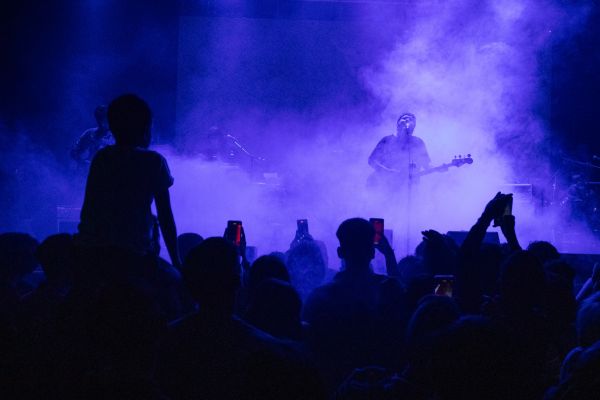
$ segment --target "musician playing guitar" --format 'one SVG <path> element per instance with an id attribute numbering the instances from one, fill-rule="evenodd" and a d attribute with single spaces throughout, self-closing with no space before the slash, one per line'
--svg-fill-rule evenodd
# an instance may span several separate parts
<path id="1" fill-rule="evenodd" d="M 387 136 L 381 139 L 371 154 L 368 161 L 370 166 L 376 170 L 369 179 L 369 184 L 383 184 L 387 186 L 390 182 L 385 182 L 391 178 L 394 182 L 399 182 L 407 181 L 412 177 L 416 177 L 420 171 L 429 169 L 431 161 L 426 148 L 425 144 L 422 139 L 413 135 L 414 130 L 416 126 L 416 118 L 414 114 L 407 112 L 400 115 L 397 121 L 396 134 Z"/>
<path id="2" fill-rule="evenodd" d="M 465 164 L 473 163 L 470 153 L 465 157 L 459 156 L 454 158 L 451 162 L 434 167 L 430 166 L 430 160 L 424 141 L 413 135 L 416 124 L 416 117 L 411 113 L 403 113 L 397 121 L 396 135 L 387 136 L 381 139 L 369 157 L 369 165 L 375 169 L 368 180 L 368 185 L 385 187 L 393 191 L 398 190 L 398 184 L 414 183 L 418 181 L 419 177 L 435 172 L 444 172 L 450 167 L 459 167 Z"/>
<path id="3" fill-rule="evenodd" d="M 107 106 L 100 105 L 95 108 L 94 115 L 97 123 L 96 127 L 88 129 L 82 134 L 71 149 L 71 156 L 77 163 L 77 168 L 87 173 L 92 160 L 96 153 L 101 149 L 109 145 L 114 144 L 114 139 L 108 126 L 107 113 Z"/>

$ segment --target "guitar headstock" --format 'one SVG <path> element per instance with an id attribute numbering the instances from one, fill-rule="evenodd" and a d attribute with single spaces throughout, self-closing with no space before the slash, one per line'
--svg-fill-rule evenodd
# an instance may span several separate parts
<path id="1" fill-rule="evenodd" d="M 464 158 L 462 155 L 455 156 L 451 163 L 454 166 L 459 167 L 465 164 L 472 164 L 473 162 L 473 158 L 472 160 L 471 154 L 467 154 Z"/>

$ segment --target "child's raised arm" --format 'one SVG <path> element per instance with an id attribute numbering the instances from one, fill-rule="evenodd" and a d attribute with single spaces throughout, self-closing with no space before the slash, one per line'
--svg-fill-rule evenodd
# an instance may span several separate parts
<path id="1" fill-rule="evenodd" d="M 156 194 L 155 198 L 156 206 L 160 228 L 173 266 L 179 269 L 181 266 L 177 243 L 177 232 L 172 210 L 171 205 L 169 189 L 164 189 Z"/>

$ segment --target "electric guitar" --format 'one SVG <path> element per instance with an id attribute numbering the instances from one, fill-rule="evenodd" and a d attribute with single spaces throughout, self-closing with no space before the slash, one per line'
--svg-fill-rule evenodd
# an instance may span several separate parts
<path id="1" fill-rule="evenodd" d="M 473 160 L 470 153 L 466 155 L 468 156 L 464 157 L 460 155 L 453 158 L 450 163 L 445 163 L 435 167 L 429 168 L 425 170 L 413 173 L 412 176 L 415 177 L 419 177 L 427 175 L 436 172 L 443 172 L 447 171 L 449 167 L 459 167 L 466 164 L 472 164 Z"/>
<path id="2" fill-rule="evenodd" d="M 445 163 L 438 166 L 426 169 L 422 171 L 416 171 L 411 173 L 411 179 L 417 179 L 422 176 L 428 175 L 435 172 L 445 172 L 451 167 L 459 167 L 466 164 L 473 164 L 473 159 L 470 154 L 467 154 L 466 158 L 460 155 L 453 158 L 449 163 Z M 405 171 L 397 171 L 382 170 L 378 171 L 374 171 L 369 177 L 367 181 L 367 186 L 376 186 L 382 184 L 389 184 L 391 180 L 397 182 L 399 177 L 401 181 L 406 181 L 407 177 Z"/>

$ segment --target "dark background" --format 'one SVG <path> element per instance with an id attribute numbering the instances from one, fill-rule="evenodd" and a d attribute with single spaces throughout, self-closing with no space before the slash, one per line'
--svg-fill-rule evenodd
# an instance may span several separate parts
<path id="1" fill-rule="evenodd" d="M 108 102 L 114 96 L 127 91 L 135 92 L 148 99 L 155 111 L 155 131 L 159 142 L 169 142 L 175 138 L 179 17 L 184 16 L 265 18 L 287 20 L 355 20 L 368 17 L 370 7 L 388 7 L 390 12 L 401 13 L 410 7 L 410 1 L 370 2 L 328 2 L 265 0 L 245 1 L 172 1 L 160 0 L 149 2 L 138 0 L 74 1 L 58 0 L 53 2 L 25 1 L 2 5 L 1 42 L 2 61 L 0 112 L 4 135 L 27 133 L 33 140 L 61 155 L 83 129 L 94 124 L 92 111 L 97 104 Z M 584 29 L 567 41 L 558 41 L 552 44 L 544 55 L 548 77 L 550 104 L 548 121 L 553 137 L 552 146 L 559 146 L 575 158 L 600 153 L 600 140 L 596 138 L 600 128 L 597 96 L 600 91 L 600 51 L 600 15 L 598 2 L 588 2 L 593 9 Z M 307 98 L 302 102 L 288 103 L 284 107 L 303 108 L 314 99 Z M 314 92 L 315 100 L 322 93 Z"/>

